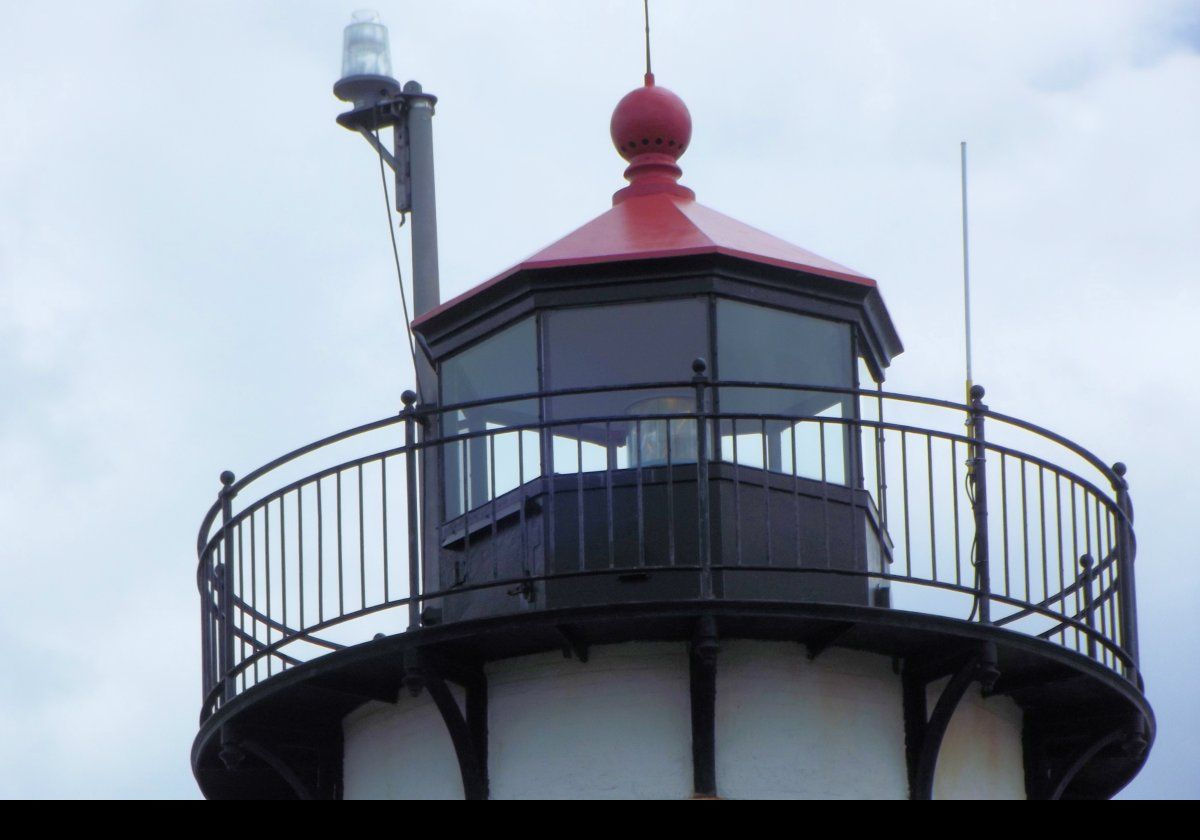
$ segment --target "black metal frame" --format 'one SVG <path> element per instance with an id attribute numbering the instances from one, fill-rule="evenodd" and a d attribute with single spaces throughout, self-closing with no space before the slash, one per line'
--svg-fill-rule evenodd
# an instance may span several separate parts
<path id="1" fill-rule="evenodd" d="M 1032 772 L 1031 794 L 1057 797 L 1115 790 L 1136 768 L 1153 734 L 1153 720 L 1141 694 L 1133 585 L 1132 509 L 1123 465 L 1108 466 L 1074 443 L 1043 428 L 988 410 L 978 388 L 970 405 L 856 388 L 710 381 L 704 361 L 697 360 L 691 380 L 525 394 L 444 407 L 421 407 L 406 393 L 404 412 L 301 447 L 236 481 L 229 472 L 198 536 L 203 656 L 203 724 L 194 761 L 198 777 L 209 778 L 213 733 L 224 730 L 227 752 L 276 755 L 237 717 L 269 696 L 285 677 L 397 637 L 404 640 L 407 659 L 384 687 L 337 679 L 340 714 L 366 699 L 394 698 L 394 686 L 429 690 L 452 736 L 468 798 L 486 798 L 486 685 L 480 666 L 495 650 L 463 657 L 422 647 L 421 639 L 440 631 L 436 606 L 447 598 L 491 591 L 510 596 L 522 609 L 494 620 L 523 623 L 551 613 L 535 596 L 549 583 L 571 580 L 583 586 L 629 575 L 697 576 L 699 595 L 678 604 L 692 615 L 693 741 L 697 794 L 716 795 L 713 711 L 718 611 L 725 605 L 769 623 L 780 607 L 818 615 L 820 626 L 797 625 L 812 657 L 831 644 L 886 649 L 870 627 L 928 614 L 938 632 L 965 640 L 955 666 L 917 648 L 903 650 L 910 779 L 915 799 L 930 794 L 939 743 L 958 699 L 974 680 L 1021 697 L 1058 692 L 1027 660 L 1073 669 L 1111 695 L 1099 724 L 1065 745 L 1044 746 L 1046 709 L 1030 700 L 1028 730 L 1046 767 Z M 546 438 L 560 425 L 662 420 L 665 416 L 588 418 L 418 439 L 417 426 L 437 431 L 439 415 L 496 402 L 665 387 L 695 389 L 697 410 L 688 416 L 698 436 L 697 463 L 689 466 L 699 497 L 697 554 L 654 565 L 630 563 L 485 578 L 429 592 L 422 589 L 421 527 L 416 494 L 419 454 L 429 449 L 483 440 L 495 466 L 496 438 L 518 431 Z M 839 425 L 858 463 L 846 475 L 852 489 L 865 482 L 897 544 L 890 570 L 868 571 L 834 567 L 828 558 L 728 558 L 714 562 L 707 492 L 713 480 L 705 436 L 724 419 L 785 422 L 816 426 Z M 732 600 L 718 582 L 733 576 L 780 575 L 867 578 L 902 587 L 914 599 L 909 609 Z M 842 418 L 725 415 L 710 398 L 721 387 L 788 389 L 839 393 L 857 402 L 853 416 Z M 315 458 L 402 428 L 406 439 L 285 481 L 237 511 L 234 500 Z M 581 615 L 605 609 L 611 617 L 638 604 L 582 605 L 557 617 L 549 644 L 585 658 L 593 637 Z M 770 473 L 764 468 L 732 467 L 742 493 L 799 479 L 795 474 Z M 955 675 L 930 717 L 924 706 L 924 684 L 952 671 Z M 1030 450 L 990 441 L 983 420 L 1025 440 Z M 466 710 L 459 708 L 444 685 L 448 678 L 467 689 Z M 1099 756 L 1121 769 L 1090 776 L 1083 770 Z M 1075 466 L 1070 470 L 1030 451 L 1049 447 Z M 1019 655 L 1024 682 L 1009 679 L 1004 660 Z M 954 600 L 950 607 L 922 603 L 923 590 Z M 1127 759 L 1106 758 L 1118 742 L 1135 744 Z M 537 479 L 566 505 L 573 491 Z M 556 484 L 582 488 L 585 475 L 581 469 Z M 407 559 L 388 548 L 399 535 L 407 536 Z M 359 634 L 368 628 L 385 627 L 379 643 Z M 926 423 L 898 422 L 903 413 L 923 413 Z M 492 534 L 498 530 L 495 496 L 479 507 L 492 506 Z M 588 481 L 611 480 L 612 464 Z M 394 610 L 406 616 L 399 628 L 389 621 Z M 389 494 L 389 463 L 391 476 L 404 487 Z M 878 408 L 872 419 L 860 409 L 867 402 Z M 928 533 L 913 524 L 928 515 Z M 974 550 L 961 551 L 972 531 Z M 683 473 L 668 463 L 669 480 Z M 525 506 L 512 515 L 524 525 Z M 460 622 L 465 633 L 479 622 Z"/>

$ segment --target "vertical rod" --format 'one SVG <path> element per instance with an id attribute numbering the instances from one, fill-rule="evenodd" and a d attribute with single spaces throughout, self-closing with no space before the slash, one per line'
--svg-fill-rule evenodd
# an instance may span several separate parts
<path id="1" fill-rule="evenodd" d="M 1086 645 L 1089 658 L 1096 658 L 1096 649 L 1094 619 L 1094 601 L 1092 568 L 1094 561 L 1090 553 L 1084 553 L 1079 561 L 1082 572 L 1084 595 L 1085 623 L 1088 629 Z"/>
<path id="2" fill-rule="evenodd" d="M 234 549 L 234 539 L 232 527 L 232 499 L 237 493 L 231 489 L 236 477 L 232 471 L 223 471 L 220 476 L 222 488 L 219 492 L 222 516 L 221 586 L 220 593 L 221 626 L 220 675 L 223 685 L 223 697 L 225 702 L 232 700 L 236 693 L 236 683 L 228 677 L 233 669 L 234 651 L 234 571 L 233 567 Z"/>
<path id="3" fill-rule="evenodd" d="M 381 512 L 383 567 L 383 602 L 388 602 L 390 598 L 389 549 L 388 521 L 389 515 L 387 499 L 387 491 L 386 458 L 381 458 L 380 463 Z"/>
<path id="4" fill-rule="evenodd" d="M 937 538 L 935 516 L 935 503 L 932 455 L 932 436 L 926 433 L 927 477 L 928 503 L 928 513 L 930 533 L 931 580 L 936 583 L 938 579 L 936 548 Z"/>
<path id="5" fill-rule="evenodd" d="M 305 600 L 304 570 L 303 515 L 303 503 L 302 499 L 303 485 L 299 485 L 296 491 L 297 504 L 296 509 L 297 549 L 298 606 L 299 612 L 298 626 L 301 631 L 306 628 L 304 604 Z"/>
<path id="6" fill-rule="evenodd" d="M 401 395 L 404 406 L 406 455 L 405 459 L 408 530 L 408 565 L 409 575 L 408 630 L 416 630 L 420 624 L 420 570 L 421 564 L 419 519 L 417 489 L 417 442 L 415 414 L 416 393 L 411 390 L 407 390 Z"/>
<path id="7" fill-rule="evenodd" d="M 579 572 L 586 571 L 586 533 L 583 472 L 582 425 L 576 423 L 576 463 L 577 551 L 578 556 L 577 560 Z"/>
<path id="8" fill-rule="evenodd" d="M 957 465 L 957 440 L 950 439 L 950 456 L 952 479 L 953 524 L 955 559 L 955 583 L 960 586 L 962 581 L 961 565 L 960 514 L 959 491 Z"/>
<path id="9" fill-rule="evenodd" d="M 411 238 L 414 318 L 426 313 L 440 304 L 440 288 L 432 127 L 436 98 L 423 92 L 420 83 L 409 81 L 402 88 L 406 104 L 404 126 L 409 145 L 411 201 Z M 442 448 L 421 447 L 419 453 L 421 518 L 430 524 L 440 520 L 439 510 Z M 438 528 L 424 528 L 423 559 L 427 565 L 422 571 L 427 588 L 435 591 L 446 588 L 440 582 Z M 438 374 L 424 352 L 417 352 L 417 388 L 422 406 L 428 408 L 439 400 Z M 434 431 L 423 424 L 417 429 L 422 441 Z"/>
<path id="10" fill-rule="evenodd" d="M 697 482 L 698 534 L 698 551 L 701 568 L 701 598 L 714 598 L 714 591 L 711 564 L 709 490 L 709 460 L 707 448 L 707 439 L 708 429 L 706 416 L 707 362 L 702 358 L 696 358 L 692 364 L 695 393 L 695 406 L 697 429 Z"/>
<path id="11" fill-rule="evenodd" d="M 970 293 L 968 222 L 967 182 L 967 145 L 965 140 L 960 142 L 961 198 L 962 240 L 964 295 L 965 347 L 965 361 L 966 373 L 965 392 L 970 400 L 973 384 L 972 361 L 972 347 Z"/>
<path id="12" fill-rule="evenodd" d="M 977 581 L 976 585 L 979 621 L 985 624 L 990 624 L 990 584 L 987 487 L 984 422 L 987 408 L 982 401 L 985 391 L 982 386 L 972 385 L 970 393 L 970 421 L 971 453 L 969 475 L 974 491 L 972 502 L 975 528 L 975 565 Z"/>
<path id="13" fill-rule="evenodd" d="M 1116 494 L 1118 513 L 1116 524 L 1116 538 L 1117 566 L 1120 607 L 1121 644 L 1133 663 L 1134 671 L 1131 677 L 1136 680 L 1139 663 L 1134 565 L 1135 555 L 1135 545 L 1132 532 L 1133 510 L 1125 477 L 1127 469 L 1124 463 L 1118 462 L 1112 466 L 1114 477 L 1111 482 Z"/>

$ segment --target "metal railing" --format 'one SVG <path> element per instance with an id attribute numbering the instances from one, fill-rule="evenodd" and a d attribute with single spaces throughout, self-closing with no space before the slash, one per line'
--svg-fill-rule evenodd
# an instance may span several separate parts
<path id="1" fill-rule="evenodd" d="M 1002 627 L 1073 649 L 1139 685 L 1132 510 L 1122 464 L 1108 466 L 1072 441 L 1026 422 L 988 410 L 977 387 L 969 405 L 880 391 L 773 383 L 709 381 L 699 360 L 692 380 L 532 393 L 443 407 L 417 406 L 410 392 L 403 412 L 303 446 L 237 480 L 228 472 L 198 535 L 203 681 L 202 719 L 249 687 L 321 654 L 422 625 L 425 607 L 476 592 L 534 599 L 539 586 L 594 581 L 635 572 L 696 577 L 696 599 L 724 598 L 722 581 L 757 574 L 864 581 L 887 592 L 869 603 Z M 433 524 L 447 558 L 422 557 L 418 453 L 429 450 L 463 473 L 441 480 L 444 494 L 463 492 L 465 512 Z M 555 418 L 551 408 L 566 396 L 663 391 L 693 395 L 684 411 Z M 816 415 L 721 411 L 722 394 L 823 395 L 843 408 Z M 451 423 L 517 403 L 537 407 L 530 422 L 478 422 L 466 431 L 444 433 Z M 653 436 L 665 449 L 665 459 L 647 460 L 644 441 Z M 438 583 L 426 579 L 440 561 L 446 570 Z M 505 552 L 485 549 L 504 534 Z M 796 600 L 785 587 L 776 598 Z"/>

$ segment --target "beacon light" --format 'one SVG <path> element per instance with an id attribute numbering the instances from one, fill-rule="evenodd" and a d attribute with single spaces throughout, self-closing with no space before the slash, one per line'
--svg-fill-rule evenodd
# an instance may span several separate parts
<path id="1" fill-rule="evenodd" d="M 362 10 L 354 13 L 350 24 L 345 27 L 343 41 L 342 76 L 334 85 L 334 93 L 340 99 L 353 103 L 355 108 L 367 107 L 397 95 L 401 92 L 400 84 L 392 75 L 389 44 L 387 27 L 381 23 L 376 11 Z"/>

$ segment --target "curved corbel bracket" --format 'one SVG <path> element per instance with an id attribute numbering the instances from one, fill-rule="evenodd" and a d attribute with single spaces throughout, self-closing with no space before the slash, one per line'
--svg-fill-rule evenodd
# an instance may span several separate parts
<path id="1" fill-rule="evenodd" d="M 444 721 L 458 760 L 465 798 L 469 800 L 486 800 L 488 796 L 487 766 L 486 693 L 486 680 L 481 672 L 461 681 L 466 693 L 466 714 L 460 707 L 446 683 L 441 668 L 423 657 L 421 669 L 422 680 Z"/>
<path id="2" fill-rule="evenodd" d="M 279 775 L 292 790 L 300 800 L 314 800 L 318 798 L 313 787 L 306 782 L 282 757 L 262 743 L 252 739 L 240 739 L 235 745 L 229 745 L 229 749 L 239 749 L 254 756 L 266 764 Z"/>
<path id="3" fill-rule="evenodd" d="M 1123 730 L 1117 729 L 1097 739 L 1080 751 L 1062 773 L 1047 798 L 1051 800 L 1059 800 L 1078 774 L 1097 754 L 1110 745 L 1122 740 L 1128 734 Z"/>
<path id="4" fill-rule="evenodd" d="M 997 673 L 994 652 L 986 649 L 968 656 L 954 672 L 938 698 L 932 713 L 926 717 L 926 690 L 931 678 L 906 667 L 902 677 L 910 798 L 916 800 L 930 800 L 933 796 L 934 776 L 944 737 L 954 713 L 970 686 L 975 682 L 994 683 Z"/>

